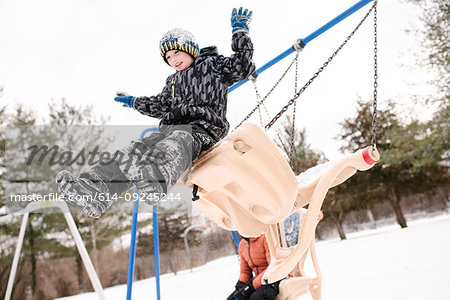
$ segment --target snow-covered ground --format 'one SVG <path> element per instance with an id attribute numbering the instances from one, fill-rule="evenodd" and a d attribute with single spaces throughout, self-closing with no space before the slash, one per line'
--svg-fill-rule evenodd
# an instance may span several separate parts
<path id="1" fill-rule="evenodd" d="M 394 226 L 350 234 L 346 241 L 334 240 L 317 243 L 317 253 L 324 279 L 322 293 L 323 299 L 368 300 L 446 300 L 450 299 L 450 215 L 436 217 L 410 222 L 408 228 L 404 229 Z M 216 260 L 190 271 L 183 271 L 176 275 L 170 274 L 161 276 L 161 299 L 167 300 L 192 299 L 200 300 L 225 299 L 231 292 L 237 279 L 239 266 L 237 256 L 231 256 Z M 133 283 L 132 300 L 156 299 L 155 279 L 151 278 Z M 105 289 L 106 299 L 111 300 L 124 300 L 126 293 L 126 284 Z M 60 299 L 75 300 L 98 299 L 95 293 L 89 293 Z M 299 299 L 312 299 L 309 295 Z M 307 270 L 311 267 L 307 265 Z"/>

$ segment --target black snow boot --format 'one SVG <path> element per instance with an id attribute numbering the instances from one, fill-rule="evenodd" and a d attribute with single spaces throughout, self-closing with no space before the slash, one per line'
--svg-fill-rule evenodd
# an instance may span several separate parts
<path id="1" fill-rule="evenodd" d="M 119 197 L 134 185 L 121 171 L 116 160 L 104 165 L 97 165 L 82 173 L 78 177 L 69 172 L 64 170 L 57 174 L 56 181 L 58 189 L 64 197 L 65 201 L 82 209 L 85 214 L 94 218 L 99 218 L 111 205 Z"/>

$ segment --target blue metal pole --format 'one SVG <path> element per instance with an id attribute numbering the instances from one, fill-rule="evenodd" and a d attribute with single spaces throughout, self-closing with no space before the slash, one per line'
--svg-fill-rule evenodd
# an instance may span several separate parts
<path id="1" fill-rule="evenodd" d="M 131 300 L 132 287 L 135 261 L 136 245 L 137 227 L 138 223 L 137 223 L 139 204 L 139 194 L 137 188 L 135 188 L 133 198 L 134 199 L 132 216 L 131 239 L 130 245 L 128 266 L 127 283 L 127 292 L 126 299 Z M 158 245 L 153 247 L 155 250 L 158 249 L 158 254 L 154 256 L 156 262 L 156 256 L 158 256 L 158 265 L 155 264 L 155 270 L 158 266 L 157 274 L 158 274 L 157 283 L 157 290 L 158 300 L 160 299 L 159 296 L 159 236 L 157 239 Z M 149 132 L 157 132 L 159 128 L 148 128 L 142 132 L 140 137 L 141 139 Z M 153 224 L 155 221 L 155 209 L 153 209 Z M 156 221 L 157 219 L 157 209 L 156 211 Z M 158 232 L 158 228 L 156 231 Z M 155 274 L 156 276 L 156 269 Z"/>
<path id="2" fill-rule="evenodd" d="M 157 205 L 153 205 L 153 232 L 154 254 L 154 267 L 155 271 L 156 287 L 157 300 L 160 300 L 160 258 L 159 253 L 160 255 L 159 244 L 159 235 L 158 214 L 158 209 Z"/>
<path id="3" fill-rule="evenodd" d="M 235 247 L 237 251 L 238 254 L 239 252 L 239 238 L 236 231 L 230 231 L 230 233 L 235 244 Z"/>
<path id="4" fill-rule="evenodd" d="M 257 76 L 264 71 L 272 66 L 276 63 L 283 59 L 290 54 L 295 51 L 293 47 L 291 47 L 261 67 L 254 71 L 253 76 L 255 77 Z M 228 89 L 228 92 L 231 92 L 245 83 L 250 79 L 247 78 L 235 84 Z"/>
<path id="5" fill-rule="evenodd" d="M 357 3 L 333 19 L 303 39 L 300 39 L 298 45 L 294 45 L 261 67 L 254 71 L 252 75 L 254 78 L 260 74 L 264 71 L 283 59 L 296 50 L 296 48 L 302 48 L 308 43 L 338 23 L 357 11 L 366 5 L 375 0 L 362 0 Z M 250 79 L 247 78 L 235 84 L 228 89 L 228 92 L 231 92 L 245 83 Z"/>
<path id="6" fill-rule="evenodd" d="M 315 31 L 303 39 L 302 40 L 303 44 L 305 45 L 311 41 L 315 38 L 323 33 L 335 25 L 363 7 L 370 2 L 374 1 L 372 0 L 362 0 L 357 3 L 336 17 Z"/>
<path id="7" fill-rule="evenodd" d="M 136 249 L 135 250 L 136 243 L 137 225 L 138 209 L 139 203 L 139 199 L 134 199 L 134 195 L 138 195 L 138 191 L 135 187 L 133 197 L 134 201 L 133 206 L 132 220 L 131 235 L 131 240 L 129 254 L 128 268 L 127 281 L 127 292 L 126 299 L 131 300 L 132 287 L 134 271 L 134 264 Z"/>

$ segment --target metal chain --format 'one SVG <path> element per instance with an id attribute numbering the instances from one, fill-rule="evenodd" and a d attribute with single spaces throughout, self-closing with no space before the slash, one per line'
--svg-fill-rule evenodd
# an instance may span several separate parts
<path id="1" fill-rule="evenodd" d="M 256 83 L 256 78 L 252 78 L 254 79 L 250 79 L 253 85 L 255 92 L 258 105 L 261 101 L 261 97 Z M 270 119 L 270 115 L 265 104 L 263 103 L 261 103 L 268 119 Z M 258 108 L 259 115 L 261 123 L 261 127 L 263 127 L 261 110 L 262 109 Z"/>
<path id="2" fill-rule="evenodd" d="M 292 169 L 294 170 L 294 163 L 293 158 L 294 160 L 295 144 L 295 131 L 296 111 L 296 103 L 294 103 L 292 117 L 291 135 L 290 138 L 290 145 L 289 160 L 291 168 Z M 295 62 L 296 62 L 295 66 L 295 70 L 294 81 L 295 81 L 294 86 L 294 93 L 297 93 L 298 83 L 298 60 L 299 52 L 296 53 Z"/>
<path id="3" fill-rule="evenodd" d="M 263 121 L 262 117 L 261 110 L 262 109 L 258 108 L 258 112 L 261 126 L 263 126 Z"/>
<path id="4" fill-rule="evenodd" d="M 376 5 L 376 1 L 375 3 L 370 9 L 360 22 L 350 34 L 344 41 L 328 59 L 319 69 L 308 81 L 294 96 L 280 111 L 265 127 L 265 130 L 267 130 L 285 113 L 289 106 L 291 106 L 297 99 L 306 89 L 318 76 L 328 65 L 339 52 L 347 43 L 353 36 L 367 18 Z"/>
<path id="5" fill-rule="evenodd" d="M 378 42 L 377 27 L 377 1 L 375 1 L 374 6 L 374 83 L 373 100 L 372 125 L 372 133 L 371 131 L 372 136 L 371 143 L 375 150 L 376 148 L 377 141 L 376 138 L 377 115 L 377 107 L 378 85 L 378 45 L 377 40 Z"/>
<path id="6" fill-rule="evenodd" d="M 252 110 L 235 128 L 234 130 L 239 127 L 246 121 L 250 118 L 253 113 L 261 106 L 267 98 L 274 90 L 284 78 L 292 66 L 295 60 L 295 58 L 290 64 L 286 70 L 267 94 L 264 97 Z"/>
<path id="7" fill-rule="evenodd" d="M 257 100 L 258 104 L 261 102 L 261 98 L 256 82 L 256 78 L 252 79 L 251 79 L 256 95 Z M 265 104 L 263 103 L 261 103 L 263 107 L 265 112 L 268 119 L 270 119 L 270 115 Z M 261 111 L 259 107 L 258 109 L 261 125 L 262 128 L 264 125 L 262 119 Z M 281 146 L 284 148 L 282 140 L 280 135 L 278 131 L 277 134 L 277 136 Z"/>
<path id="8" fill-rule="evenodd" d="M 253 79 L 250 79 L 253 85 L 255 91 L 257 102 L 258 104 L 260 101 L 261 97 L 257 88 L 256 82 L 256 78 L 251 78 Z M 262 117 L 261 110 L 262 109 L 258 108 L 258 112 L 261 125 L 262 127 L 263 125 L 263 121 Z"/>

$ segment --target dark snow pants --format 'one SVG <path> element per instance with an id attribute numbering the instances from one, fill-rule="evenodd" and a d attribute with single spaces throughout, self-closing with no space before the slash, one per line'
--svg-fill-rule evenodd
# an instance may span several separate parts
<path id="1" fill-rule="evenodd" d="M 258 288 L 255 292 L 253 292 L 249 299 L 250 300 L 275 300 L 277 295 L 278 295 L 278 285 L 276 289 L 271 285 L 262 285 L 262 286 Z"/>
<path id="2" fill-rule="evenodd" d="M 114 159 L 109 162 L 96 165 L 80 175 L 80 178 L 85 178 L 95 182 L 100 186 L 102 191 L 111 195 L 119 196 L 129 189 L 134 185 L 138 188 L 140 197 L 149 204 L 156 204 L 151 201 L 167 194 L 190 166 L 192 161 L 202 152 L 214 145 L 215 141 L 206 132 L 194 126 L 178 126 L 165 127 L 161 132 L 153 133 L 147 137 L 131 142 L 127 147 L 115 152 Z M 96 204 L 103 214 L 114 201 L 104 201 Z"/>

